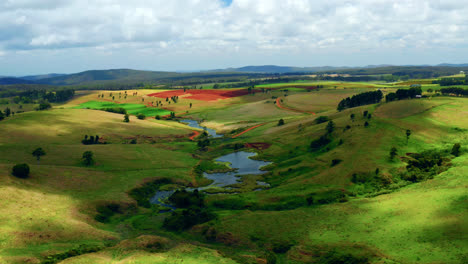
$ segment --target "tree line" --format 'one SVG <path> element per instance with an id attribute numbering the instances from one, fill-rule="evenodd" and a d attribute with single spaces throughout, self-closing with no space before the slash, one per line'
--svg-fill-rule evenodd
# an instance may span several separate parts
<path id="1" fill-rule="evenodd" d="M 438 80 L 433 81 L 434 84 L 438 84 L 441 86 L 461 85 L 468 85 L 468 76 L 464 76 L 466 77 L 460 77 L 446 78 L 442 78 Z"/>
<path id="2" fill-rule="evenodd" d="M 386 95 L 386 102 L 390 102 L 393 101 L 406 99 L 410 98 L 414 98 L 418 95 L 420 95 L 423 93 L 422 92 L 421 88 L 417 87 L 412 87 L 414 88 L 406 89 L 398 89 L 394 94 L 393 92 Z"/>
<path id="3" fill-rule="evenodd" d="M 379 90 L 376 91 L 366 92 L 355 95 L 351 96 L 353 97 L 348 97 L 340 101 L 337 108 L 338 112 L 348 108 L 351 108 L 364 105 L 372 104 L 380 102 L 383 97 L 383 93 Z"/>
<path id="4" fill-rule="evenodd" d="M 468 89 L 465 89 L 457 87 L 451 87 L 449 88 L 444 88 L 440 89 L 440 92 L 445 95 L 454 94 L 458 96 L 468 96 Z"/>

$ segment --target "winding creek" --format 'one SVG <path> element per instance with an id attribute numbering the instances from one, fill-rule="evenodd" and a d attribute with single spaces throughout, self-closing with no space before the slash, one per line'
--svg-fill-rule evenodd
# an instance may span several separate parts
<path id="1" fill-rule="evenodd" d="M 208 134 L 210 136 L 214 138 L 219 138 L 224 136 L 221 134 L 217 134 L 217 132 L 213 129 L 212 129 L 205 127 L 199 125 L 198 121 L 187 119 L 185 119 L 180 121 L 181 123 L 185 123 L 189 126 L 191 127 L 205 130 Z"/>
<path id="2" fill-rule="evenodd" d="M 258 153 L 253 152 L 239 151 L 222 156 L 216 159 L 216 161 L 229 163 L 231 168 L 236 169 L 236 171 L 217 173 L 204 173 L 203 176 L 213 181 L 210 185 L 197 188 L 186 188 L 190 191 L 197 189 L 201 191 L 207 189 L 215 187 L 221 187 L 230 188 L 229 185 L 235 184 L 241 181 L 241 176 L 246 175 L 257 175 L 265 173 L 261 168 L 273 162 L 271 162 L 250 159 Z M 157 191 L 155 195 L 150 200 L 151 203 L 161 205 L 168 208 L 168 210 L 172 210 L 176 208 L 163 202 L 163 201 L 173 194 L 175 190 L 170 191 Z M 201 128 L 206 130 L 208 134 L 214 137 L 221 137 L 224 135 L 217 134 L 216 131 L 202 127 L 195 120 L 182 120 L 181 122 L 187 123 L 190 126 L 196 128 Z M 257 186 L 269 186 L 268 183 L 257 181 Z"/>

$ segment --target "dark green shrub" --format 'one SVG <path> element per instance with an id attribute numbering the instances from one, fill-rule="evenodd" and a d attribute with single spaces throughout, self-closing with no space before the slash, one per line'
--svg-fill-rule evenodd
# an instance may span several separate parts
<path id="1" fill-rule="evenodd" d="M 316 151 L 320 149 L 325 146 L 331 142 L 331 140 L 327 135 L 323 135 L 318 139 L 312 141 L 310 145 L 311 149 L 314 151 Z"/>
<path id="2" fill-rule="evenodd" d="M 460 155 L 461 144 L 459 143 L 455 143 L 453 147 L 452 146 L 451 154 L 457 157 Z"/>
<path id="3" fill-rule="evenodd" d="M 143 120 L 147 117 L 143 114 L 141 113 L 140 112 L 137 116 L 138 119 Z"/>
<path id="4" fill-rule="evenodd" d="M 338 252 L 333 250 L 333 251 L 328 252 L 325 256 L 321 257 L 319 263 L 328 264 L 365 264 L 369 263 L 369 261 L 367 257 L 354 256 L 354 255 L 347 253 Z"/>
<path id="5" fill-rule="evenodd" d="M 280 254 L 286 253 L 286 252 L 290 250 L 290 249 L 294 244 L 290 242 L 286 241 L 274 241 L 272 245 L 272 248 L 273 252 Z"/>
<path id="6" fill-rule="evenodd" d="M 319 124 L 324 123 L 330 120 L 329 119 L 327 116 L 320 116 L 315 119 L 316 124 Z"/>
<path id="7" fill-rule="evenodd" d="M 30 171 L 30 170 L 29 166 L 25 163 L 21 164 L 19 164 L 15 165 L 12 169 L 12 173 L 15 177 L 22 178 L 28 178 Z"/>
<path id="8" fill-rule="evenodd" d="M 333 159 L 331 162 L 331 166 L 335 166 L 342 162 L 342 160 L 340 159 Z"/>

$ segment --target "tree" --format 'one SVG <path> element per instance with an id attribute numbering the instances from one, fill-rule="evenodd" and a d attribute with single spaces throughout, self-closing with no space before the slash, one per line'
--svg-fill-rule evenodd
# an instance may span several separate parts
<path id="1" fill-rule="evenodd" d="M 9 107 L 8 107 L 5 109 L 5 113 L 6 117 L 9 117 L 11 113 L 11 111 Z"/>
<path id="2" fill-rule="evenodd" d="M 369 126 L 369 122 L 367 121 L 365 121 L 364 126 L 364 127 L 368 127 Z"/>
<path id="3" fill-rule="evenodd" d="M 192 103 L 190 103 L 190 108 L 192 108 Z"/>
<path id="4" fill-rule="evenodd" d="M 408 141 L 411 134 L 411 130 L 407 129 L 406 132 L 407 143 L 408 145 Z"/>
<path id="5" fill-rule="evenodd" d="M 39 105 L 40 106 L 36 109 L 39 110 L 45 110 L 51 108 L 51 104 L 50 103 L 46 101 L 42 101 Z"/>
<path id="6" fill-rule="evenodd" d="M 393 160 L 397 154 L 397 150 L 396 147 L 392 147 L 390 151 L 390 160 L 393 161 Z"/>
<path id="7" fill-rule="evenodd" d="M 22 178 L 26 178 L 29 176 L 30 170 L 29 166 L 27 164 L 23 163 L 24 164 L 19 164 L 15 165 L 12 169 L 12 173 L 15 177 Z"/>
<path id="8" fill-rule="evenodd" d="M 0 121 L 4 119 L 5 118 L 3 113 L 0 109 Z"/>
<path id="9" fill-rule="evenodd" d="M 330 134 L 334 131 L 335 126 L 333 121 L 329 121 L 326 127 L 327 133 Z"/>
<path id="10" fill-rule="evenodd" d="M 92 151 L 85 151 L 82 156 L 82 161 L 85 166 L 89 166 L 93 164 L 94 164 L 93 153 Z"/>
<path id="11" fill-rule="evenodd" d="M 459 143 L 455 143 L 453 147 L 452 146 L 451 154 L 457 157 L 460 155 L 461 144 Z"/>
<path id="12" fill-rule="evenodd" d="M 127 124 L 130 120 L 129 121 L 129 116 L 130 115 L 126 114 L 125 113 L 123 122 L 127 122 Z"/>
<path id="13" fill-rule="evenodd" d="M 39 160 L 40 162 L 40 157 L 46 155 L 45 151 L 40 147 L 36 149 L 32 152 L 32 155 L 36 157 L 38 162 Z"/>
<path id="14" fill-rule="evenodd" d="M 285 123 L 283 119 L 280 119 L 278 122 L 277 126 L 281 126 L 285 124 Z"/>
<path id="15" fill-rule="evenodd" d="M 355 115 L 354 113 L 350 115 L 350 119 L 353 121 L 354 121 Z"/>
<path id="16" fill-rule="evenodd" d="M 160 120 L 162 118 L 158 115 L 156 115 L 155 118 L 156 120 Z"/>
<path id="17" fill-rule="evenodd" d="M 138 119 L 143 120 L 147 117 L 143 114 L 141 113 L 140 112 L 137 116 Z"/>

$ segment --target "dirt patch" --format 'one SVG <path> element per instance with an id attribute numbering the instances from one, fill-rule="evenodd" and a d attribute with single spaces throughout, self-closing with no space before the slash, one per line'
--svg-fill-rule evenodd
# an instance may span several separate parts
<path id="1" fill-rule="evenodd" d="M 234 97 L 244 96 L 250 93 L 247 89 L 225 90 L 216 90 L 210 89 L 202 90 L 188 89 L 186 90 L 175 90 L 156 93 L 148 94 L 148 96 L 162 98 L 169 98 L 175 96 L 184 97 L 182 98 L 191 99 L 205 101 L 213 101 L 227 99 Z M 260 92 L 258 89 L 252 92 Z"/>
<path id="2" fill-rule="evenodd" d="M 267 149 L 272 145 L 268 143 L 258 142 L 254 142 L 256 143 L 246 143 L 243 145 L 247 148 L 253 148 L 258 150 L 262 150 Z"/>
<path id="3" fill-rule="evenodd" d="M 198 131 L 193 131 L 193 135 L 192 135 L 188 138 L 193 141 L 196 137 L 200 135 L 200 132 Z"/>

